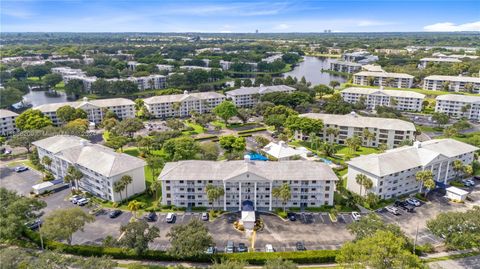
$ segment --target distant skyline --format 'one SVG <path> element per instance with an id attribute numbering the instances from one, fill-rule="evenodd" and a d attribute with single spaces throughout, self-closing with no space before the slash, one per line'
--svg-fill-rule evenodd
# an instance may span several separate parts
<path id="1" fill-rule="evenodd" d="M 226 1 L 138 0 L 63 0 L 3 0 L 0 9 L 1 32 L 196 32 L 235 33 L 254 32 L 258 29 L 260 33 L 305 32 L 322 32 L 327 29 L 336 32 L 404 32 L 439 31 L 444 32 L 467 31 L 480 31 L 480 2 L 476 0 L 444 1 L 440 0 L 408 0 L 398 1 L 394 0 L 318 1 Z"/>

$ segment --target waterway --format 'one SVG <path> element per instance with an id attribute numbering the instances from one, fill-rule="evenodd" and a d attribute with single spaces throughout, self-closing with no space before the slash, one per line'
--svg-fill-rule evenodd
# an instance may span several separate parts
<path id="1" fill-rule="evenodd" d="M 46 95 L 46 91 L 30 91 L 29 93 L 23 96 L 23 101 L 28 104 L 31 104 L 33 107 L 45 104 L 55 103 L 66 102 L 68 101 L 67 98 L 66 94 L 63 92 L 58 92 L 59 95 L 55 97 L 48 96 Z"/>
<path id="2" fill-rule="evenodd" d="M 304 56 L 304 61 L 298 64 L 291 72 L 284 73 L 284 77 L 290 76 L 295 77 L 300 80 L 304 75 L 307 82 L 311 82 L 312 85 L 317 85 L 322 84 L 329 85 L 330 81 L 335 80 L 341 83 L 346 82 L 347 78 L 342 76 L 334 75 L 327 73 L 322 73 L 321 70 L 324 69 L 329 69 L 330 61 L 334 60 L 330 58 L 317 57 L 309 56 Z"/>

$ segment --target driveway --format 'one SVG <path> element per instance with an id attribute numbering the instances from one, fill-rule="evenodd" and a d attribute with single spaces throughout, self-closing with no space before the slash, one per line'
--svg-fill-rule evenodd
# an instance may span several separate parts
<path id="1" fill-rule="evenodd" d="M 37 171 L 30 169 L 26 171 L 20 173 L 16 173 L 13 167 L 2 166 L 0 169 L 0 187 L 4 187 L 10 190 L 13 190 L 20 194 L 28 195 L 32 189 L 32 186 L 41 182 L 42 180 L 42 175 Z"/>
<path id="2" fill-rule="evenodd" d="M 479 269 L 480 267 L 480 255 L 469 257 L 453 260 L 440 261 L 436 262 L 428 263 L 429 268 L 434 269 L 462 269 L 466 268 L 471 269 Z"/>

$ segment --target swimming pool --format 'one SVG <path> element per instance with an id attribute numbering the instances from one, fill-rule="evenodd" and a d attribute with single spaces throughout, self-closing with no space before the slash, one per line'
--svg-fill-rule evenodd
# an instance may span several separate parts
<path id="1" fill-rule="evenodd" d="M 250 156 L 250 160 L 267 161 L 268 161 L 268 158 L 258 153 L 253 152 L 246 154 Z"/>
<path id="2" fill-rule="evenodd" d="M 320 160 L 326 164 L 331 165 L 333 162 L 331 160 L 324 158 L 320 157 Z"/>

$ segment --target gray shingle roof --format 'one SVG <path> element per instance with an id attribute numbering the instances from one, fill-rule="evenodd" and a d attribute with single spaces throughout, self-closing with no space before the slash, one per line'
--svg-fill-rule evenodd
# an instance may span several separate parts
<path id="1" fill-rule="evenodd" d="M 454 101 L 458 102 L 462 102 L 471 103 L 480 102 L 480 96 L 471 96 L 456 94 L 447 94 L 445 95 L 441 95 L 437 97 L 436 96 L 436 100 Z"/>
<path id="2" fill-rule="evenodd" d="M 479 150 L 479 148 L 473 146 L 453 139 L 441 139 L 439 140 L 431 140 L 423 142 L 416 142 L 416 145 L 412 146 L 407 146 L 389 150 L 384 153 L 366 155 L 351 159 L 348 163 L 348 165 L 358 168 L 373 174 L 379 177 L 399 172 L 413 168 L 427 165 L 433 160 L 437 158 L 454 157 L 463 154 Z"/>
<path id="3" fill-rule="evenodd" d="M 176 102 L 180 102 L 186 99 L 187 98 L 193 98 L 201 100 L 211 99 L 218 98 L 225 98 L 225 96 L 219 93 L 215 92 L 200 92 L 196 93 L 179 94 L 171 95 L 163 95 L 155 96 L 144 99 L 145 104 L 167 103 Z"/>
<path id="4" fill-rule="evenodd" d="M 86 140 L 75 136 L 59 135 L 36 141 L 33 144 L 48 151 L 61 158 L 63 158 L 71 162 L 82 166 L 107 177 L 109 177 L 124 173 L 137 168 L 143 167 L 147 164 L 144 160 L 122 153 L 118 153 L 110 148 L 96 144 L 92 144 Z"/>
<path id="5" fill-rule="evenodd" d="M 363 76 L 380 77 L 384 77 L 389 78 L 387 77 L 396 78 L 405 78 L 412 79 L 415 77 L 413 76 L 408 74 L 402 73 L 397 73 L 379 72 L 362 71 L 358 73 L 353 74 L 355 75 L 353 76 Z"/>
<path id="6" fill-rule="evenodd" d="M 60 107 L 68 105 L 77 108 L 87 103 L 91 104 L 98 107 L 124 106 L 132 105 L 136 104 L 133 101 L 125 98 L 112 98 L 108 99 L 99 99 L 84 101 L 67 102 L 57 103 L 46 104 L 35 107 L 33 108 L 39 110 L 42 112 L 54 112 Z"/>
<path id="7" fill-rule="evenodd" d="M 14 117 L 19 115 L 18 114 L 9 110 L 1 109 L 0 110 L 0 118 L 10 117 Z"/>
<path id="8" fill-rule="evenodd" d="M 284 85 L 273 85 L 275 86 L 270 86 L 250 87 L 242 87 L 238 89 L 230 91 L 229 91 L 225 94 L 234 96 L 237 95 L 241 95 L 260 94 L 264 94 L 272 92 L 278 92 L 295 91 L 296 89 L 292 87 Z"/>
<path id="9" fill-rule="evenodd" d="M 415 131 L 416 129 L 413 123 L 402 120 L 396 119 L 385 118 L 371 117 L 364 117 L 354 113 L 349 114 L 345 115 L 329 114 L 315 113 L 308 113 L 299 115 L 302 117 L 307 117 L 322 120 L 324 124 L 355 127 L 362 128 L 368 127 L 369 128 L 373 128 L 393 130 Z"/>
<path id="10" fill-rule="evenodd" d="M 170 162 L 165 165 L 158 179 L 161 180 L 227 180 L 246 173 L 251 173 L 268 180 L 339 180 L 330 167 L 324 163 L 298 160 L 299 161 L 281 161 L 277 162 L 267 161 L 245 161 L 241 160 L 235 161 L 208 161 L 193 160 L 189 161 Z"/>
<path id="11" fill-rule="evenodd" d="M 396 97 L 418 98 L 422 98 L 421 99 L 425 98 L 425 96 L 426 95 L 415 92 L 406 90 L 386 90 L 375 88 L 369 88 L 353 87 L 349 87 L 341 91 L 341 93 L 348 93 L 367 94 L 382 93 L 389 96 Z"/>
<path id="12" fill-rule="evenodd" d="M 428 76 L 423 80 L 435 80 L 448 81 L 465 82 L 476 83 L 480 83 L 480 78 L 478 77 L 457 76 L 453 76 L 435 75 L 430 75 L 432 76 Z"/>

